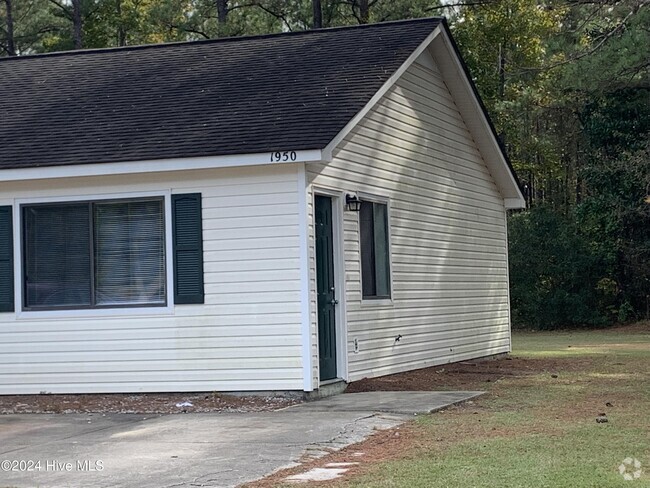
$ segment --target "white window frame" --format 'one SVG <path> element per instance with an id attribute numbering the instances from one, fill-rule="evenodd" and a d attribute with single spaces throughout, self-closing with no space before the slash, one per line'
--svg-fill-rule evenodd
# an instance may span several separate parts
<path id="1" fill-rule="evenodd" d="M 390 298 L 364 298 L 363 293 L 363 280 L 361 238 L 361 226 L 358 214 L 357 217 L 357 227 L 359 239 L 358 241 L 359 251 L 359 275 L 361 302 L 361 308 L 370 308 L 394 306 L 394 289 L 393 284 L 394 280 L 393 273 L 392 257 L 393 253 L 391 222 L 391 201 L 390 197 L 383 196 L 362 192 L 356 192 L 359 199 L 363 201 L 382 204 L 386 205 L 387 211 L 387 234 L 389 250 L 388 262 L 389 268 L 389 280 Z"/>
<path id="2" fill-rule="evenodd" d="M 62 195 L 53 197 L 21 198 L 15 199 L 13 203 L 14 247 L 14 289 L 15 311 L 17 319 L 64 319 L 89 317 L 106 318 L 123 316 L 164 315 L 173 315 L 174 311 L 173 264 L 171 191 L 167 190 L 155 191 L 104 194 Z M 22 245 L 24 237 L 22 231 L 23 227 L 21 207 L 25 205 L 51 203 L 63 203 L 83 201 L 93 201 L 134 199 L 152 197 L 163 198 L 165 217 L 165 244 L 166 288 L 166 306 L 142 306 L 111 308 L 105 308 L 54 310 L 23 310 L 23 258 Z"/>

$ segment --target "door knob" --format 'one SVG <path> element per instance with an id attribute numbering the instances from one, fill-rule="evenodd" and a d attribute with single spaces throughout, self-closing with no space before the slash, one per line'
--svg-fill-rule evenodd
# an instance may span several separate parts
<path id="1" fill-rule="evenodd" d="M 334 299 L 333 298 L 330 302 L 330 304 L 335 305 L 339 303 L 338 300 Z"/>

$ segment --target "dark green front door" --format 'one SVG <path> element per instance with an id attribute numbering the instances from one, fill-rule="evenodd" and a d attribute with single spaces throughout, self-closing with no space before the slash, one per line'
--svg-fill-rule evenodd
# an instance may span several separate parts
<path id="1" fill-rule="evenodd" d="M 336 335 L 335 312 L 336 301 L 334 273 L 333 252 L 332 209 L 332 198 L 323 196 L 315 196 L 316 269 L 317 287 L 318 327 L 320 377 L 321 381 L 337 378 L 336 363 Z"/>

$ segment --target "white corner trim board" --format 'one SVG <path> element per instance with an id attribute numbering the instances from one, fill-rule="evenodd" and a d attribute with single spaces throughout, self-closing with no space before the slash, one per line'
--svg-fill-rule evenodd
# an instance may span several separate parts
<path id="1" fill-rule="evenodd" d="M 121 162 L 21 168 L 16 168 L 0 170 L 0 182 L 41 179 L 129 174 L 186 170 L 281 164 L 293 163 L 320 162 L 322 158 L 322 152 L 319 148 L 310 150 L 278 151 L 248 154 L 183 158 Z"/>
<path id="2" fill-rule="evenodd" d="M 301 329 L 302 345 L 303 387 L 304 391 L 308 392 L 314 390 L 312 374 L 312 359 L 311 350 L 312 346 L 311 331 L 310 290 L 309 286 L 310 282 L 309 269 L 309 240 L 307 206 L 307 182 L 305 165 L 304 164 L 299 167 L 297 192 L 298 190 L 299 215 L 299 233 L 300 247 L 299 251 L 300 261 L 300 273 L 301 291 L 300 295 L 301 307 Z"/>

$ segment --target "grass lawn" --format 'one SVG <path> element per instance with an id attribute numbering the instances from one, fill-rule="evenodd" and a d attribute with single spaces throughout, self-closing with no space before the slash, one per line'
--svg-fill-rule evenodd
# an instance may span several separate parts
<path id="1" fill-rule="evenodd" d="M 384 446 L 378 451 L 372 440 L 353 449 L 369 453 L 370 457 L 344 479 L 318 485 L 342 487 L 459 487 L 568 487 L 650 487 L 650 322 L 631 327 L 602 331 L 539 333 L 514 333 L 512 359 L 500 359 L 504 365 L 514 365 L 510 372 L 494 382 L 476 378 L 466 389 L 485 389 L 489 393 L 472 403 L 424 416 L 404 426 L 394 438 L 382 437 Z M 626 482 L 618 468 L 626 457 L 641 461 L 642 475 L 636 479 Z M 609 422 L 597 423 L 595 419 L 604 412 Z"/>

